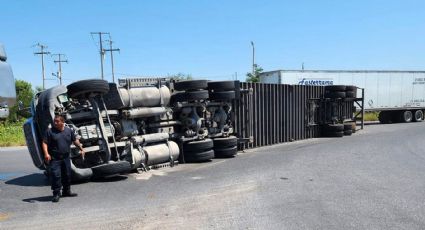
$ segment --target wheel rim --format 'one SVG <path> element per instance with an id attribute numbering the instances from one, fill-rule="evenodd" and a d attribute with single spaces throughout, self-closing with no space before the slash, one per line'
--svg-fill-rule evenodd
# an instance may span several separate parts
<path id="1" fill-rule="evenodd" d="M 406 122 L 410 122 L 412 119 L 412 113 L 409 111 L 405 111 L 404 114 L 404 121 Z"/>
<path id="2" fill-rule="evenodd" d="M 415 119 L 416 121 L 420 121 L 423 120 L 423 112 L 419 110 L 415 112 Z"/>

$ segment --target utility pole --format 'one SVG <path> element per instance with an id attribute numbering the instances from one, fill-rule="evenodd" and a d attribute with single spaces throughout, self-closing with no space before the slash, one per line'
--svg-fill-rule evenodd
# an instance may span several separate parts
<path id="1" fill-rule="evenodd" d="M 114 69 L 114 64 L 113 53 L 114 51 L 118 51 L 119 53 L 120 49 L 119 48 L 115 48 L 115 50 L 112 46 L 113 41 L 111 39 L 107 41 L 109 41 L 109 49 L 104 49 L 105 52 L 108 52 L 109 51 L 111 56 L 111 60 L 112 72 L 112 76 L 113 82 L 115 82 Z"/>
<path id="2" fill-rule="evenodd" d="M 251 41 L 252 51 L 252 75 L 255 76 L 255 48 L 254 43 L 255 42 Z"/>
<path id="3" fill-rule="evenodd" d="M 55 76 L 59 79 L 60 83 L 61 86 L 62 84 L 62 69 L 61 64 L 64 63 L 68 63 L 68 60 L 62 60 L 61 57 L 66 55 L 59 53 L 57 54 L 52 54 L 52 56 L 57 56 L 58 58 L 58 60 L 54 60 L 54 63 L 58 63 L 58 71 L 56 75 L 52 74 Z"/>
<path id="4" fill-rule="evenodd" d="M 43 83 L 42 88 L 44 91 L 45 87 L 45 74 L 44 59 L 44 55 L 50 54 L 51 53 L 44 50 L 48 48 L 48 47 L 39 43 L 38 43 L 34 46 L 38 46 L 40 49 L 40 51 L 39 52 L 35 52 L 34 55 L 41 55 L 42 72 L 42 79 Z"/>
<path id="5" fill-rule="evenodd" d="M 102 41 L 102 35 L 106 34 L 110 35 L 109 34 L 108 32 L 91 32 L 92 35 L 95 34 L 99 35 L 99 42 L 100 50 L 101 66 L 101 77 L 103 81 L 104 78 L 103 65 L 104 57 L 104 53 Z"/>

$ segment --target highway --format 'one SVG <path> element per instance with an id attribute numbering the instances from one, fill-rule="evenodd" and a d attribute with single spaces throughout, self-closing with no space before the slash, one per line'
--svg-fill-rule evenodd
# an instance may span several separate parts
<path id="1" fill-rule="evenodd" d="M 350 137 L 313 139 L 248 150 L 231 159 L 215 159 L 211 162 L 199 164 L 183 164 L 139 174 L 134 173 L 105 180 L 73 185 L 73 191 L 79 194 L 76 198 L 62 198 L 59 203 L 52 203 L 50 188 L 42 172 L 33 166 L 26 148 L 0 148 L 0 229 L 229 229 L 425 229 L 425 122 L 419 123 L 380 125 L 369 125 L 363 130 Z"/>

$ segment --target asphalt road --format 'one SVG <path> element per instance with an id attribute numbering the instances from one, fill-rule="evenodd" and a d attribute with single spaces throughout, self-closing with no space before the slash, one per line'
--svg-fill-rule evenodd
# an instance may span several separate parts
<path id="1" fill-rule="evenodd" d="M 327 229 L 425 229 L 425 223 L 425 122 L 408 124 L 370 125 L 365 130 L 350 137 L 315 139 L 249 150 L 232 159 L 218 160 L 202 164 L 189 164 L 121 177 L 108 180 L 74 185 L 72 190 L 80 194 L 75 198 L 62 198 L 59 203 L 50 203 L 50 189 L 41 172 L 33 167 L 29 155 L 25 149 L 0 149 L 0 229 L 83 229 L 90 228 L 113 229 Z"/>

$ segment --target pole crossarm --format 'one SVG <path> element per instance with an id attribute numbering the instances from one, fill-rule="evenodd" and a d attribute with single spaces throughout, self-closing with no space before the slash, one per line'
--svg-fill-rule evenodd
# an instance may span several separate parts
<path id="1" fill-rule="evenodd" d="M 59 58 L 56 60 L 54 60 L 54 63 L 58 63 L 58 70 L 57 75 L 53 75 L 55 76 L 59 79 L 60 83 L 61 86 L 62 84 L 62 63 L 68 63 L 68 60 L 64 60 L 61 58 L 67 55 L 59 53 L 57 54 L 53 54 L 50 56 L 54 57 L 52 56 L 56 56 Z"/>

